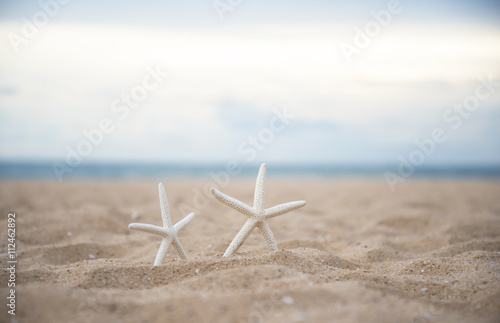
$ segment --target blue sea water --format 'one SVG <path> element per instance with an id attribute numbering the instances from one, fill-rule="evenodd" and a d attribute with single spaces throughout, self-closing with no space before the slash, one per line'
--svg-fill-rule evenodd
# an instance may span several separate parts
<path id="1" fill-rule="evenodd" d="M 86 163 L 73 168 L 71 172 L 63 173 L 62 180 L 87 179 L 154 179 L 177 178 L 210 178 L 225 170 L 227 165 L 223 163 L 206 165 L 183 163 Z M 289 165 L 268 163 L 268 177 L 317 178 L 364 178 L 385 180 L 384 174 L 388 171 L 398 174 L 397 165 L 359 165 L 319 164 Z M 453 166 L 438 165 L 434 166 L 422 166 L 416 167 L 410 178 L 446 178 L 469 179 L 500 179 L 500 166 L 493 165 L 489 166 Z M 0 179 L 19 179 L 58 180 L 51 163 L 37 162 L 0 162 Z M 248 164 L 241 167 L 234 177 L 255 177 L 259 167 L 259 164 Z"/>

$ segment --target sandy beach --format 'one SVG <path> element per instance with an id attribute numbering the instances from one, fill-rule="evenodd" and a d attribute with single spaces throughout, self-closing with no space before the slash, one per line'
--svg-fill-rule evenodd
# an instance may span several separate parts
<path id="1" fill-rule="evenodd" d="M 57 183 L 53 182 L 0 182 L 1 232 L 1 295 L 5 304 L 8 296 L 7 233 L 7 213 L 16 212 L 16 316 L 9 315 L 4 304 L 0 316 L 1 322 L 500 322 L 500 181 L 408 181 L 392 193 L 385 182 L 332 180 L 270 180 L 266 185 L 266 207 L 295 200 L 307 200 L 306 207 L 268 220 L 278 244 L 279 252 L 267 252 L 262 236 L 255 229 L 234 257 L 222 258 L 223 253 L 246 220 L 244 216 L 213 199 L 204 197 L 206 182 L 202 180 L 164 181 L 174 224 L 186 216 L 188 211 L 197 211 L 196 217 L 179 234 L 180 241 L 190 258 L 187 262 L 180 259 L 171 246 L 162 266 L 151 268 L 161 241 L 158 236 L 130 230 L 128 224 L 134 222 L 161 225 L 157 186 L 158 182 L 101 182 L 89 181 Z M 248 204 L 253 202 L 254 180 L 233 181 L 220 190 Z"/>

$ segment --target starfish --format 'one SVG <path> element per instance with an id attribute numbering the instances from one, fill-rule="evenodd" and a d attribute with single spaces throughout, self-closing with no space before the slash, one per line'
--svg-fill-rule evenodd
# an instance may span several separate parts
<path id="1" fill-rule="evenodd" d="M 159 266 L 163 261 L 167 253 L 168 247 L 172 244 L 181 258 L 187 260 L 188 257 L 177 237 L 178 232 L 188 223 L 194 218 L 195 214 L 194 211 L 173 226 L 172 223 L 166 193 L 163 184 L 160 182 L 158 188 L 159 192 L 160 204 L 162 217 L 163 227 L 152 225 L 150 224 L 134 223 L 129 224 L 129 229 L 147 232 L 163 237 L 163 240 L 161 244 L 155 260 L 153 266 Z"/>
<path id="2" fill-rule="evenodd" d="M 277 245 L 272 232 L 267 222 L 268 219 L 278 216 L 304 206 L 307 202 L 303 201 L 297 201 L 281 204 L 264 210 L 264 191 L 266 172 L 266 164 L 262 164 L 259 170 L 255 190 L 253 208 L 223 193 L 212 187 L 210 191 L 216 199 L 248 217 L 247 221 L 226 250 L 223 257 L 228 257 L 234 254 L 244 242 L 255 227 L 259 229 L 263 236 L 268 249 L 272 251 L 278 251 Z"/>

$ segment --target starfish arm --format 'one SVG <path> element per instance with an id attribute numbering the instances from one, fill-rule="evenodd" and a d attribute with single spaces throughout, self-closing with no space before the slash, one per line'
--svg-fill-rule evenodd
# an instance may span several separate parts
<path id="1" fill-rule="evenodd" d="M 187 224 L 194 218 L 195 214 L 193 211 L 192 213 L 191 213 L 183 219 L 174 225 L 173 230 L 177 233 Z"/>
<path id="2" fill-rule="evenodd" d="M 137 223 L 132 223 L 128 225 L 129 229 L 141 231 L 165 237 L 167 236 L 167 232 L 165 228 L 149 224 Z"/>
<path id="3" fill-rule="evenodd" d="M 282 204 L 266 209 L 264 212 L 266 219 L 272 218 L 283 214 L 299 208 L 304 206 L 307 203 L 304 201 L 293 201 L 295 202 L 290 202 Z"/>
<path id="4" fill-rule="evenodd" d="M 255 211 L 252 208 L 238 200 L 235 199 L 223 193 L 212 187 L 210 191 L 214 196 L 214 197 L 222 203 L 250 217 L 251 216 L 255 215 Z"/>
<path id="5" fill-rule="evenodd" d="M 159 250 L 156 256 L 153 266 L 160 266 L 162 263 L 167 253 L 167 251 L 172 241 L 172 237 L 170 236 L 168 236 L 164 238 L 162 242 Z"/>
<path id="6" fill-rule="evenodd" d="M 278 251 L 277 245 L 275 239 L 271 230 L 267 222 L 263 221 L 257 225 L 257 226 L 262 234 L 266 243 L 268 249 L 272 251 Z"/>
<path id="7" fill-rule="evenodd" d="M 160 182 L 158 186 L 160 203 L 162 218 L 163 224 L 165 228 L 171 228 L 172 224 L 170 215 L 170 211 L 169 207 L 165 190 L 163 184 Z"/>
<path id="8" fill-rule="evenodd" d="M 264 208 L 264 197 L 265 189 L 266 169 L 266 165 L 265 163 L 261 165 L 256 182 L 254 197 L 254 203 L 253 208 L 261 212 Z"/>
<path id="9" fill-rule="evenodd" d="M 232 255 L 236 252 L 246 239 L 255 227 L 256 226 L 256 222 L 249 219 L 238 233 L 229 246 L 225 252 L 223 256 L 224 257 L 228 257 Z"/>
<path id="10" fill-rule="evenodd" d="M 175 236 L 172 241 L 172 243 L 173 247 L 174 247 L 181 258 L 185 260 L 188 260 L 188 257 L 182 246 L 179 241 L 177 236 Z"/>

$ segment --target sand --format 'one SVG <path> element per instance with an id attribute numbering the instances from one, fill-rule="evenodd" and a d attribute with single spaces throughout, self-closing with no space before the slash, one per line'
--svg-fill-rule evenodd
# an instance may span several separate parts
<path id="1" fill-rule="evenodd" d="M 245 221 L 245 217 L 215 200 L 202 197 L 207 182 L 200 180 L 164 181 L 172 212 L 172 221 L 177 222 L 198 206 L 196 217 L 178 235 L 191 260 L 183 261 L 171 247 L 162 267 L 151 268 L 161 239 L 156 236 L 127 229 L 128 223 L 137 222 L 161 225 L 157 182 L 4 182 L 0 184 L 1 238 L 1 254 L 0 290 L 4 304 L 0 313 L 0 322 L 500 322 L 500 182 L 450 181 L 408 181 L 392 193 L 384 182 L 333 180 L 270 180 L 266 187 L 266 207 L 294 200 L 306 200 L 308 204 L 303 208 L 272 219 L 269 223 L 279 246 L 279 252 L 268 252 L 260 233 L 255 230 L 235 256 L 222 258 L 223 253 Z M 15 210 L 17 235 L 16 316 L 7 315 L 7 214 Z M 233 181 L 221 191 L 248 203 L 252 203 L 254 181 Z"/>

